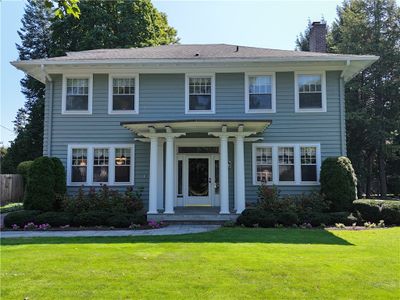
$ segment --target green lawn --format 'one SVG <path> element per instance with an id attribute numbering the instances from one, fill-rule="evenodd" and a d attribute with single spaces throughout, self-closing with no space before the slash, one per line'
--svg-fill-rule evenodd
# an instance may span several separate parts
<path id="1" fill-rule="evenodd" d="M 263 229 L 223 228 L 216 231 L 202 234 L 163 237 L 97 238 L 55 238 L 3 239 L 1 249 L 1 299 L 7 299 L 99 299 L 400 299 L 400 228 L 359 231 L 336 231 L 289 229 Z"/>

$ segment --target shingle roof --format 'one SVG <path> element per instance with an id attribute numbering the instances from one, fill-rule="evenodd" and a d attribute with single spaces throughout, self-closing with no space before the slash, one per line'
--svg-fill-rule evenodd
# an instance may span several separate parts
<path id="1" fill-rule="evenodd" d="M 139 48 L 113 49 L 101 49 L 73 52 L 68 52 L 66 56 L 57 57 L 46 59 L 47 61 L 92 60 L 134 59 L 166 59 L 232 59 L 285 58 L 302 58 L 331 57 L 340 57 L 343 55 L 337 54 L 332 54 L 312 52 L 293 51 L 242 46 L 223 44 L 200 44 L 184 45 L 177 44 L 173 45 L 167 45 Z"/>

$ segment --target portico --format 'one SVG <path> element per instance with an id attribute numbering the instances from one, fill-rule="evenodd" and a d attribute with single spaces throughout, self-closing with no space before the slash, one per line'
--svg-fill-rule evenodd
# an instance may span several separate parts
<path id="1" fill-rule="evenodd" d="M 190 211 L 200 208 L 210 207 L 220 215 L 240 214 L 245 208 L 245 162 L 244 143 L 259 140 L 256 135 L 263 132 L 272 122 L 264 120 L 220 120 L 216 121 L 204 120 L 186 120 L 178 121 L 122 122 L 122 126 L 129 129 L 135 134 L 137 142 L 150 142 L 148 217 L 157 215 L 159 219 L 172 219 L 166 215 L 174 215 L 185 207 L 191 207 Z M 229 168 L 234 168 L 233 189 L 234 195 L 229 196 L 230 186 Z M 229 161 L 228 148 L 230 142 L 234 149 L 234 161 Z M 230 199 L 234 199 L 230 204 Z"/>

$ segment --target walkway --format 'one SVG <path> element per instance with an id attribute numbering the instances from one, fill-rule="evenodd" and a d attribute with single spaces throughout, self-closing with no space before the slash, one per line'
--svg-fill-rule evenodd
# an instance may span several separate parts
<path id="1" fill-rule="evenodd" d="M 124 236 L 146 236 L 169 235 L 189 234 L 206 232 L 215 230 L 221 226 L 218 225 L 171 225 L 159 229 L 139 230 L 92 230 L 70 231 L 2 231 L 0 234 L 0 238 L 15 238 L 24 237 L 28 238 L 35 237 L 101 237 Z"/>

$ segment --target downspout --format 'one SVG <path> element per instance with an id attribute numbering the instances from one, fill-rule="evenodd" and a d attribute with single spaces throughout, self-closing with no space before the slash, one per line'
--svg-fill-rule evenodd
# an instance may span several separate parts
<path id="1" fill-rule="evenodd" d="M 45 107 L 47 100 L 49 105 L 48 110 L 48 124 L 47 145 L 47 157 L 51 157 L 52 134 L 52 123 L 53 103 L 53 82 L 50 76 L 46 71 L 44 66 L 42 63 L 41 68 L 42 72 L 46 80 L 46 87 L 49 86 L 49 89 L 47 94 L 46 92 L 45 101 Z"/>
<path id="2" fill-rule="evenodd" d="M 339 85 L 339 101 L 340 125 L 341 147 L 341 155 L 343 156 L 347 156 L 346 138 L 345 117 L 346 112 L 345 111 L 345 86 L 344 77 L 345 73 L 348 69 L 350 66 L 350 60 L 347 60 L 345 69 L 342 72 L 340 76 Z"/>

